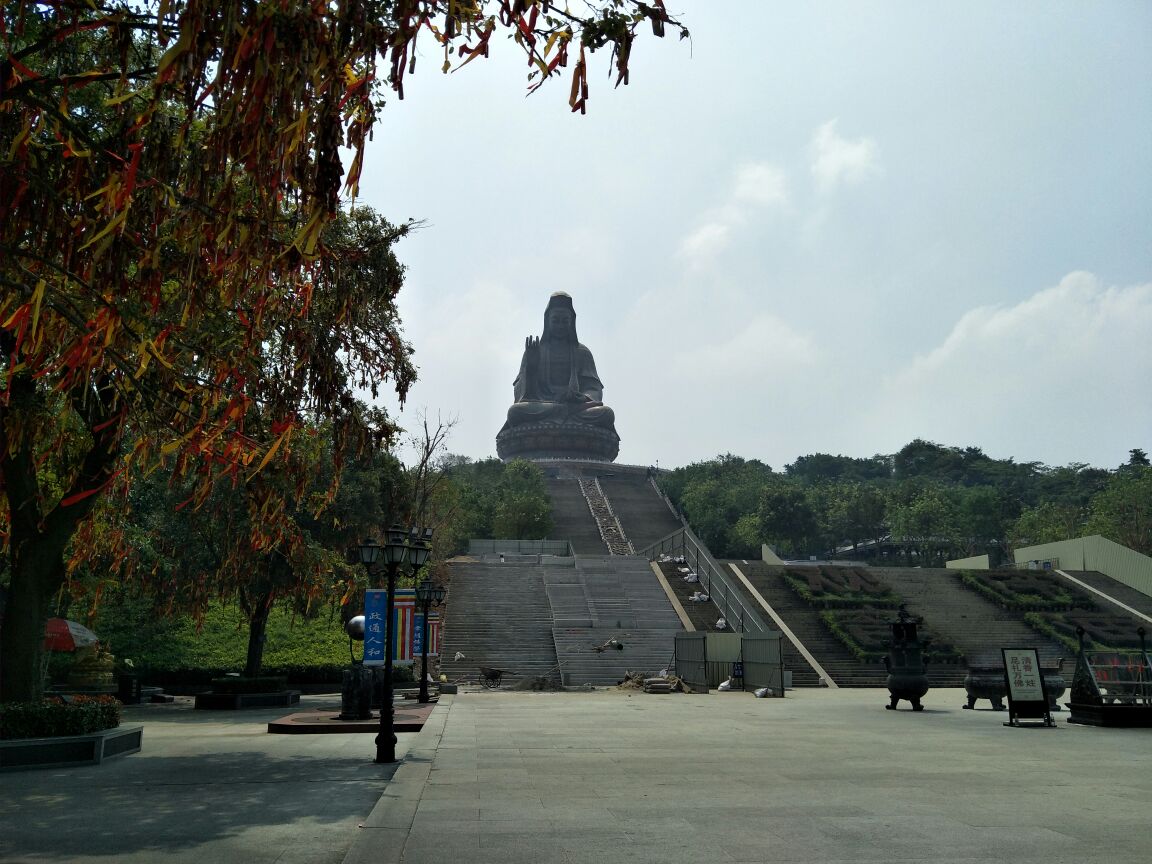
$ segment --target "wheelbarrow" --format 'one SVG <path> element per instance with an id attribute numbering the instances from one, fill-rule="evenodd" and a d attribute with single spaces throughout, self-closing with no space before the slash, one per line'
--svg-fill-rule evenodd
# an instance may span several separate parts
<path id="1" fill-rule="evenodd" d="M 500 685 L 503 674 L 516 674 L 511 671 L 482 666 L 478 668 L 480 673 L 479 683 L 483 686 L 489 689 L 497 689 Z"/>

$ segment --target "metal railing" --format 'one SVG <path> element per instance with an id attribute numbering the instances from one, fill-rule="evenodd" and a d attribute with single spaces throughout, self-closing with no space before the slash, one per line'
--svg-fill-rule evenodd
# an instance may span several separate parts
<path id="1" fill-rule="evenodd" d="M 735 632 L 766 633 L 771 631 L 756 611 L 744 603 L 743 599 L 724 570 L 712 557 L 708 550 L 690 528 L 684 527 L 636 553 L 655 561 L 662 554 L 682 557 L 698 576 L 701 585 L 712 601 L 721 611 L 729 625 Z"/>

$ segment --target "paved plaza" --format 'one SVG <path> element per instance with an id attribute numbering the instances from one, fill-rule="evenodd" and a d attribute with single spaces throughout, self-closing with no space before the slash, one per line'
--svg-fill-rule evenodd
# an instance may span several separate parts
<path id="1" fill-rule="evenodd" d="M 345 862 L 349 864 L 500 862 L 854 862 L 1020 862 L 1116 864 L 1148 860 L 1148 828 L 1152 811 L 1152 731 L 1070 726 L 1061 712 L 1058 728 L 1004 728 L 1005 713 L 961 710 L 963 690 L 932 690 L 921 713 L 884 711 L 886 690 L 792 690 L 786 699 L 754 699 L 750 694 L 652 695 L 617 690 L 561 694 L 474 691 L 443 699 L 422 732 L 400 736 L 405 759 L 393 776 L 371 763 L 372 735 L 267 735 L 263 729 L 274 713 L 211 714 L 151 706 L 128 710 L 129 723 L 146 714 L 144 752 L 98 767 L 0 775 L 0 860 L 6 862 Z"/>

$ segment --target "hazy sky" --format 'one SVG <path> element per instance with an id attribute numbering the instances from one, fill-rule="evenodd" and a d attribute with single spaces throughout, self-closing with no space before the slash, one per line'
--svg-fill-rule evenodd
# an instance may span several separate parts
<path id="1" fill-rule="evenodd" d="M 560 289 L 573 295 L 580 339 L 593 352 L 622 441 L 618 462 L 675 467 L 729 452 L 781 468 L 801 455 L 822 452 L 860 457 L 894 452 L 916 437 L 956 446 L 980 446 L 993 457 L 1115 467 L 1134 446 L 1152 451 L 1152 2 L 724 2 L 668 0 L 693 33 L 691 42 L 641 36 L 635 45 L 630 86 L 612 90 L 605 52 L 592 55 L 588 115 L 568 113 L 568 79 L 555 79 L 525 99 L 525 62 L 512 43 L 495 44 L 491 58 L 444 77 L 437 46 L 426 42 L 403 102 L 390 99 L 368 154 L 360 198 L 392 220 L 425 219 L 428 225 L 397 248 L 409 271 L 399 305 L 421 375 L 400 418 L 414 427 L 419 413 L 458 419 L 448 449 L 477 459 L 494 454 L 526 335 L 540 333 L 547 296 Z"/>

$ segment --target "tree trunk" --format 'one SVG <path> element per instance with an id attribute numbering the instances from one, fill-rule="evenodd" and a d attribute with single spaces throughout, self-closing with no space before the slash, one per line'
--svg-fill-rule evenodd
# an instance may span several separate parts
<path id="1" fill-rule="evenodd" d="M 257 677 L 260 673 L 266 639 L 266 629 L 270 611 L 270 597 L 264 596 L 255 603 L 249 616 L 249 636 L 244 676 L 248 678 Z"/>
<path id="2" fill-rule="evenodd" d="M 42 664 L 45 625 L 52 599 L 64 582 L 63 550 L 65 541 L 39 534 L 18 544 L 13 537 L 12 574 L 6 613 L 0 636 L 0 702 L 34 701 L 43 695 Z"/>

